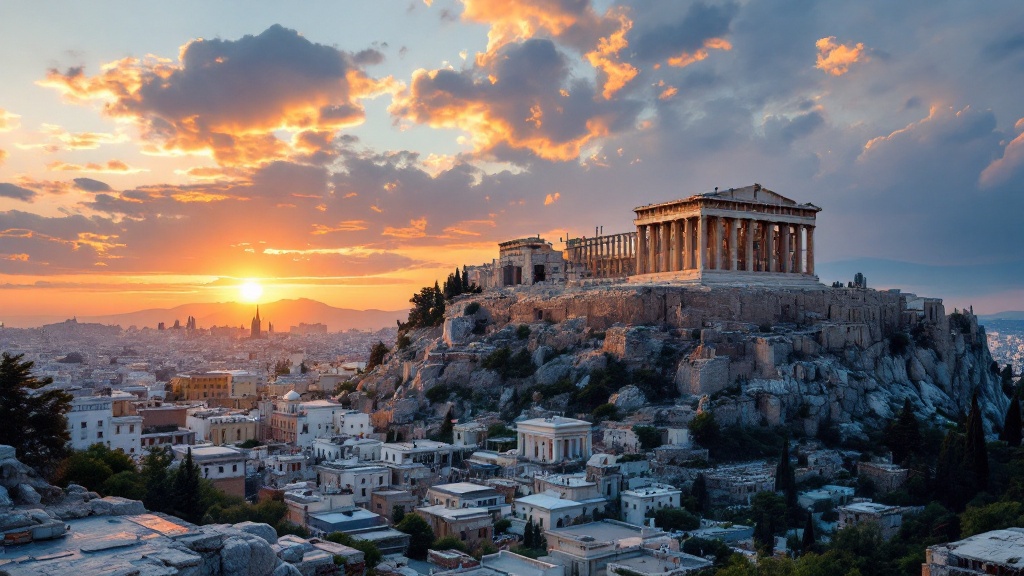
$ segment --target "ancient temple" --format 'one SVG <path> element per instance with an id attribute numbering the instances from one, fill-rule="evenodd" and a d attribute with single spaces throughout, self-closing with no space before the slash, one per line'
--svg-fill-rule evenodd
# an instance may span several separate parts
<path id="1" fill-rule="evenodd" d="M 702 283 L 735 283 L 800 284 L 817 281 L 814 271 L 814 234 L 816 214 L 822 209 L 810 203 L 801 204 L 754 183 L 746 187 L 705 193 L 674 201 L 635 207 L 636 243 L 635 275 L 629 281 L 694 281 Z"/>

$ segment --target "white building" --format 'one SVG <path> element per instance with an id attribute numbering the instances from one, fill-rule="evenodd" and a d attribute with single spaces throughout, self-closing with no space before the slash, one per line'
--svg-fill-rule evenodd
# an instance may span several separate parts
<path id="1" fill-rule="evenodd" d="M 269 408 L 269 425 L 266 431 L 266 439 L 270 441 L 286 442 L 302 448 L 310 447 L 317 437 L 332 437 L 335 433 L 335 419 L 338 413 L 346 411 L 340 404 L 325 400 L 302 401 L 299 392 L 292 390 L 273 403 L 272 408 L 264 403 L 261 407 L 261 413 Z"/>
<path id="2" fill-rule="evenodd" d="M 141 452 L 142 416 L 124 413 L 129 401 L 136 400 L 130 394 L 114 391 L 111 395 L 75 397 L 67 417 L 72 449 L 83 450 L 96 443 L 103 444 L 112 449 L 122 451 L 130 455 Z"/>
<path id="3" fill-rule="evenodd" d="M 562 527 L 571 525 L 578 518 L 585 515 L 586 505 L 577 501 L 561 498 L 548 494 L 535 494 L 527 496 L 516 498 L 513 505 L 516 517 L 529 521 L 533 521 L 536 525 L 542 528 Z M 590 510 L 592 513 L 594 509 L 592 505 Z"/>
<path id="4" fill-rule="evenodd" d="M 966 576 L 996 574 L 1014 575 L 1024 573 L 1024 528 L 1015 527 L 1002 530 L 995 530 L 975 535 L 958 541 L 931 546 L 926 549 L 926 557 L 922 569 L 922 576 Z"/>
<path id="5" fill-rule="evenodd" d="M 350 465 L 334 462 L 321 464 L 316 467 L 316 473 L 317 485 L 326 491 L 337 489 L 351 492 L 356 505 L 368 504 L 371 500 L 373 489 L 391 484 L 391 470 L 383 466 L 375 465 Z"/>
<path id="6" fill-rule="evenodd" d="M 356 437 L 360 437 L 373 432 L 373 428 L 370 422 L 370 418 L 368 414 L 354 410 L 340 410 L 334 416 L 334 424 L 337 433 Z"/>
<path id="7" fill-rule="evenodd" d="M 621 505 L 624 521 L 630 524 L 639 525 L 644 524 L 647 512 L 654 511 L 664 508 L 680 507 L 681 491 L 669 485 L 661 484 L 653 484 L 648 486 L 624 491 L 621 494 Z"/>
<path id="8" fill-rule="evenodd" d="M 556 416 L 547 418 L 536 418 L 516 423 L 518 453 L 522 459 L 539 462 L 560 462 L 566 460 L 587 460 L 592 454 L 592 427 L 591 422 Z"/>
<path id="9" fill-rule="evenodd" d="M 187 453 L 191 448 L 193 461 L 199 466 L 202 477 L 211 481 L 215 487 L 226 493 L 241 497 L 245 496 L 244 482 L 245 478 L 245 451 L 224 446 L 201 445 L 203 446 L 173 446 L 176 460 L 183 461 L 186 457 Z"/>
<path id="10" fill-rule="evenodd" d="M 481 424 L 476 422 L 467 422 L 453 425 L 453 444 L 459 446 L 477 446 L 481 445 L 487 434 L 487 428 Z"/>
<path id="11" fill-rule="evenodd" d="M 451 457 L 453 446 L 447 443 L 428 440 L 415 440 L 408 442 L 384 443 L 381 448 L 381 460 L 393 464 L 404 464 L 419 463 L 428 466 L 449 466 L 451 462 Z"/>

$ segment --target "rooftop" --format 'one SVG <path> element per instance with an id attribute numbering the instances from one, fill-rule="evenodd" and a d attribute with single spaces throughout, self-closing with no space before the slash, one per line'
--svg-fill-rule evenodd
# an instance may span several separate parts
<path id="1" fill-rule="evenodd" d="M 317 514 L 310 514 L 311 517 L 326 523 L 332 524 L 349 522 L 363 520 L 370 520 L 379 517 L 378 515 L 362 508 L 356 507 L 352 507 L 339 511 Z"/>
<path id="2" fill-rule="evenodd" d="M 545 573 L 545 569 L 550 569 L 556 565 L 538 560 L 534 560 L 511 552 L 502 550 L 495 554 L 487 555 L 483 556 L 482 560 L 483 566 L 505 574 L 517 576 L 543 576 Z"/>
<path id="3" fill-rule="evenodd" d="M 458 483 L 442 484 L 433 486 L 432 489 L 458 495 L 464 495 L 476 492 L 485 491 L 491 493 L 496 491 L 492 488 L 487 486 L 466 482 L 460 482 Z"/>
<path id="4" fill-rule="evenodd" d="M 516 422 L 517 427 L 522 425 L 558 429 L 583 426 L 589 429 L 593 425 L 587 421 L 557 416 L 546 418 L 535 418 Z"/>
<path id="5" fill-rule="evenodd" d="M 621 494 L 625 495 L 641 497 L 663 495 L 682 492 L 680 490 L 669 485 L 663 485 L 657 484 L 644 487 L 627 490 Z"/>
<path id="6" fill-rule="evenodd" d="M 478 516 L 483 516 L 490 517 L 488 509 L 479 507 L 457 508 L 447 508 L 443 505 L 430 506 L 417 508 L 416 510 L 430 515 L 442 517 L 451 520 L 469 519 Z"/>
<path id="7" fill-rule="evenodd" d="M 652 536 L 665 534 L 659 530 L 646 530 L 642 527 L 630 525 L 623 522 L 605 520 L 561 528 L 548 529 L 548 532 L 554 535 L 580 540 L 587 538 L 602 542 L 617 542 L 624 546 L 638 545 L 642 543 L 645 535 Z"/>
<path id="8" fill-rule="evenodd" d="M 681 569 L 694 569 L 712 566 L 711 562 L 699 557 L 680 553 L 670 554 L 651 553 L 632 558 L 615 560 L 613 564 L 627 568 L 643 574 L 661 574 Z"/>
<path id="9" fill-rule="evenodd" d="M 516 503 L 520 503 L 532 506 L 535 506 L 549 510 L 553 510 L 572 507 L 582 505 L 578 501 L 560 498 L 545 494 L 534 494 L 514 499 Z"/>
<path id="10" fill-rule="evenodd" d="M 955 542 L 933 546 L 933 549 L 947 549 L 950 553 L 962 558 L 1010 566 L 1017 570 L 1024 568 L 1024 528 L 1009 528 L 1004 530 L 996 530 L 980 534 Z"/>
<path id="11" fill-rule="evenodd" d="M 898 507 L 883 504 L 874 502 L 859 502 L 840 507 L 840 510 L 851 511 L 857 513 L 880 514 L 892 513 L 900 511 Z"/>

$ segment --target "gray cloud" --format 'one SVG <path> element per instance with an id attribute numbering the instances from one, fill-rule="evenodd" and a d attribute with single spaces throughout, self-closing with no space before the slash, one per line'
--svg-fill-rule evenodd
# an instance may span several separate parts
<path id="1" fill-rule="evenodd" d="M 33 190 L 10 183 L 0 183 L 0 197 L 4 197 L 27 202 L 32 202 L 38 194 Z"/>
<path id="2" fill-rule="evenodd" d="M 73 179 L 76 188 L 84 191 L 97 192 L 110 191 L 111 187 L 107 184 L 101 181 L 83 177 Z"/>

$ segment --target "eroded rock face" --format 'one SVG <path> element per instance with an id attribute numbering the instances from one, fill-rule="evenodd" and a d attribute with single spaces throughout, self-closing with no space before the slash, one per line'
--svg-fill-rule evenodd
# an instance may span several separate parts
<path id="1" fill-rule="evenodd" d="M 675 382 L 678 398 L 647 398 L 655 403 L 673 400 L 694 405 L 700 396 L 710 396 L 709 406 L 723 423 L 800 425 L 809 431 L 831 422 L 845 433 L 858 435 L 868 428 L 885 424 L 908 397 L 922 420 L 966 413 L 974 392 L 979 393 L 988 432 L 1000 424 L 1009 401 L 988 368 L 991 361 L 983 331 L 972 314 L 958 315 L 953 326 L 940 301 L 887 291 L 822 287 L 818 289 L 695 287 L 675 285 L 615 284 L 580 288 L 502 291 L 464 297 L 450 312 L 443 329 L 417 331 L 403 359 L 370 374 L 366 380 L 385 383 L 401 374 L 416 375 L 395 399 L 378 395 L 378 403 L 391 410 L 414 399 L 420 413 L 428 412 L 423 392 L 438 384 L 470 386 L 475 391 L 501 389 L 504 407 L 513 388 L 523 395 L 533 386 L 549 386 L 565 379 L 586 386 L 592 373 L 608 369 L 613 362 Z M 496 371 L 481 369 L 482 358 L 503 347 L 528 353 L 535 371 L 527 378 L 502 378 Z M 476 317 L 489 319 L 484 334 L 467 332 L 460 315 L 470 303 L 480 304 Z M 572 406 L 565 392 L 542 399 L 543 407 L 557 411 Z M 637 405 L 633 392 L 619 390 L 615 404 Z M 455 414 L 479 408 L 461 402 Z"/>
<path id="2" fill-rule="evenodd" d="M 608 402 L 615 405 L 618 410 L 625 411 L 632 411 L 641 408 L 647 404 L 647 398 L 638 387 L 632 385 L 628 385 L 619 389 L 617 393 L 611 395 Z"/>

